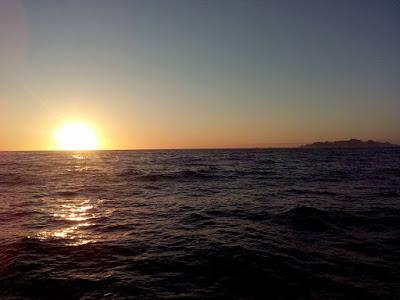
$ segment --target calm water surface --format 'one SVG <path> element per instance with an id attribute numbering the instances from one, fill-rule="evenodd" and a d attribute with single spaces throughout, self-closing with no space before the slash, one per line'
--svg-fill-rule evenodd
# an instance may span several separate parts
<path id="1" fill-rule="evenodd" d="M 362 150 L 291 150 L 138 151 L 58 152 L 0 152 L 0 299 L 36 298 L 41 299 L 380 299 L 400 299 L 400 149 Z"/>

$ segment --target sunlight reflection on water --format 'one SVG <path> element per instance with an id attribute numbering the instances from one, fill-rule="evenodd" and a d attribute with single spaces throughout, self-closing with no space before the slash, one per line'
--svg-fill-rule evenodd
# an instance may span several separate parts
<path id="1" fill-rule="evenodd" d="M 73 157 L 71 158 L 79 159 L 79 160 L 87 158 L 84 156 L 86 155 L 80 154 L 75 154 L 71 156 Z"/>
<path id="2" fill-rule="evenodd" d="M 35 237 L 42 241 L 56 239 L 65 240 L 67 245 L 76 246 L 96 242 L 97 240 L 94 235 L 90 234 L 87 230 L 87 228 L 95 224 L 89 221 L 102 216 L 100 208 L 101 200 L 93 201 L 89 200 L 63 199 L 54 202 L 48 210 L 48 213 L 53 217 L 55 222 L 61 222 L 65 224 L 65 226 L 44 230 L 38 233 Z"/>

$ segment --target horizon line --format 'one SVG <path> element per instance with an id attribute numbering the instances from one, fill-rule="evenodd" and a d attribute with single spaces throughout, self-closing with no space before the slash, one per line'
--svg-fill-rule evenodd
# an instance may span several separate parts
<path id="1" fill-rule="evenodd" d="M 295 142 L 280 143 L 280 142 L 273 143 L 268 146 L 236 146 L 206 147 L 181 147 L 161 148 L 163 147 L 157 148 L 158 147 L 150 148 L 121 148 L 87 149 L 66 150 L 60 149 L 0 149 L 0 152 L 73 152 L 86 151 L 84 152 L 95 151 L 161 151 L 184 150 L 243 150 L 266 149 L 292 149 L 299 148 L 306 145 L 316 143 L 332 142 L 343 141 L 348 141 L 356 138 L 351 138 L 349 139 L 339 139 L 332 141 L 326 141 L 320 140 L 316 142 L 303 143 Z M 400 146 L 396 142 L 388 141 L 379 143 L 390 143 L 396 146 Z M 378 142 L 380 141 L 373 140 L 371 141 Z M 367 141 L 372 139 L 368 139 Z"/>
<path id="2" fill-rule="evenodd" d="M 299 145 L 295 146 L 265 146 L 243 147 L 190 147 L 168 148 L 124 148 L 116 149 L 118 148 L 108 149 L 103 149 L 73 150 L 51 149 L 44 149 L 20 150 L 22 149 L 14 150 L 0 150 L 0 152 L 78 152 L 82 151 L 82 152 L 105 151 L 162 151 L 185 150 L 243 150 L 266 149 L 288 149 L 299 148 Z"/>

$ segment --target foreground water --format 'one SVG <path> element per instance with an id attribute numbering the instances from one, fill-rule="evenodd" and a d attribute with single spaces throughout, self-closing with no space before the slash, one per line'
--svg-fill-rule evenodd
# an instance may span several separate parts
<path id="1" fill-rule="evenodd" d="M 47 299 L 254 299 L 400 299 L 400 149 L 366 150 L 292 150 L 139 151 L 59 152 L 0 152 L 0 299 L 34 298 Z"/>

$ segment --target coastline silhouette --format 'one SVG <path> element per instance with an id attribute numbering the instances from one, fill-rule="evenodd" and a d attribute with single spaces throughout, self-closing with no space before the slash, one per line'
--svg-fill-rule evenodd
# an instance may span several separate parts
<path id="1" fill-rule="evenodd" d="M 348 139 L 350 140 L 331 141 L 319 142 L 315 142 L 310 144 L 306 144 L 299 147 L 300 148 L 307 148 L 311 149 L 316 148 L 380 148 L 399 147 L 399 145 L 394 144 L 387 142 L 379 142 L 371 140 L 365 141 L 364 141 L 357 139 Z"/>

